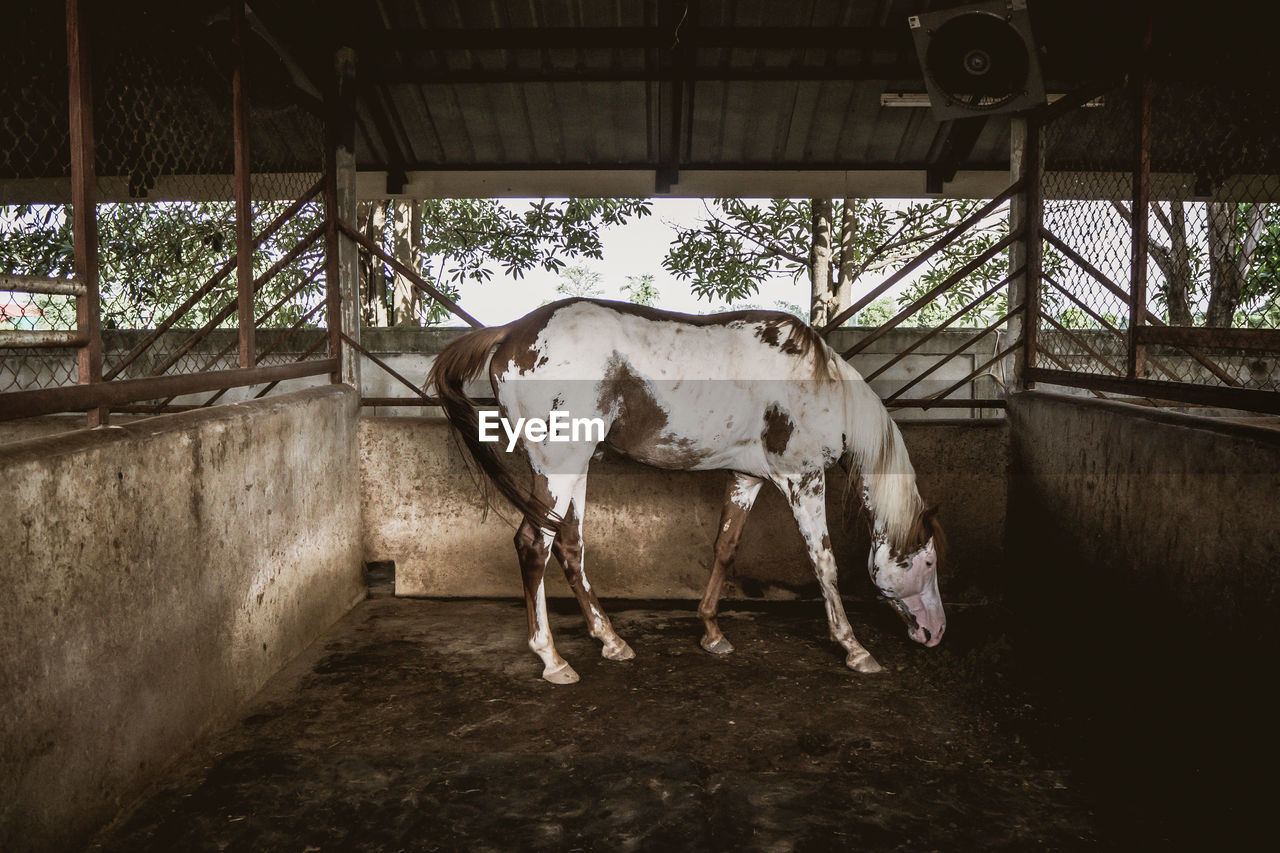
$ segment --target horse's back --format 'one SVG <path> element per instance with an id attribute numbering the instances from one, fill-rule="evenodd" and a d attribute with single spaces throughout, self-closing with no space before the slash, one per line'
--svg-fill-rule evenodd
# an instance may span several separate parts
<path id="1" fill-rule="evenodd" d="M 515 324 L 507 342 L 496 352 L 491 368 L 496 394 L 511 416 L 543 417 L 558 409 L 573 417 L 600 417 L 606 421 L 606 443 L 628 456 L 658 467 L 681 469 L 732 469 L 766 474 L 790 457 L 812 459 L 838 454 L 843 410 L 838 370 L 828 363 L 835 357 L 814 331 L 787 313 L 758 311 L 695 317 L 620 303 L 574 300 L 543 307 Z M 546 458 L 574 453 L 573 448 L 540 446 L 530 452 Z"/>

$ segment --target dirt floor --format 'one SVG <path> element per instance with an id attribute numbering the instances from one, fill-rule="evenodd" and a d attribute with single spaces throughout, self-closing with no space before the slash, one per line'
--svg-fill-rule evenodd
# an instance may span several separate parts
<path id="1" fill-rule="evenodd" d="M 571 602 L 556 603 L 552 621 L 560 650 L 582 676 L 580 684 L 557 688 L 539 679 L 540 663 L 524 646 L 525 618 L 521 601 L 408 601 L 383 594 L 362 604 L 265 688 L 244 720 L 180 761 L 150 795 L 90 847 L 101 851 L 328 850 L 972 850 L 1160 846 L 1177 839 L 1158 806 L 1115 792 L 1110 767 L 1087 748 L 1090 727 L 1059 708 L 1060 697 L 1030 676 L 1009 642 L 1006 615 L 996 606 L 953 607 L 945 642 L 934 650 L 910 643 L 898 618 L 884 605 L 851 606 L 854 629 L 887 670 L 873 677 L 851 674 L 828 636 L 820 603 L 729 604 L 721 624 L 738 651 L 723 659 L 701 652 L 694 604 L 613 604 L 614 623 L 639 656 L 626 664 L 602 660 Z"/>

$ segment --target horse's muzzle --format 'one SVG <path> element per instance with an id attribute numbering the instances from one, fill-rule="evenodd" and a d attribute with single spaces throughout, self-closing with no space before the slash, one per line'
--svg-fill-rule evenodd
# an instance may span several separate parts
<path id="1" fill-rule="evenodd" d="M 909 638 L 928 647 L 933 647 L 939 644 L 946 629 L 946 617 L 941 602 L 935 594 L 926 594 L 911 596 L 903 599 L 898 609 L 908 626 L 908 634 Z"/>

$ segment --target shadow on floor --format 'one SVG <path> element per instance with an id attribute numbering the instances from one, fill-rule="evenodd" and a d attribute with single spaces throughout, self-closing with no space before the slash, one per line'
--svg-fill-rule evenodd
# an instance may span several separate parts
<path id="1" fill-rule="evenodd" d="M 524 603 L 511 601 L 432 601 L 374 597 L 362 604 L 267 686 L 243 721 L 186 759 L 129 815 L 101 835 L 90 849 L 108 851 L 315 850 L 919 850 L 1066 849 L 1160 839 L 1159 826 L 1130 824 L 1076 772 L 1080 734 L 1050 706 L 1052 695 L 1028 687 L 997 606 L 953 607 L 945 643 L 933 650 L 914 645 L 888 606 L 853 606 L 854 629 L 887 670 L 873 677 L 851 674 L 828 636 L 820 603 L 732 605 L 721 624 L 738 651 L 723 659 L 705 654 L 696 644 L 701 629 L 691 604 L 614 604 L 614 624 L 639 655 L 632 663 L 604 662 L 571 603 L 555 602 L 553 620 L 559 649 L 583 676 L 580 684 L 557 688 L 540 680 L 540 662 L 524 647 Z"/>

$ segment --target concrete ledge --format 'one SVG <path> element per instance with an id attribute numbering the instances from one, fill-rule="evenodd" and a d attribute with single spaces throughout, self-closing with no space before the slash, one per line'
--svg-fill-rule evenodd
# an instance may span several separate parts
<path id="1" fill-rule="evenodd" d="M 0 511 L 9 537 L 0 565 L 0 850 L 66 849 L 134 797 L 159 769 L 210 728 L 229 718 L 269 677 L 363 596 L 355 444 L 357 401 L 350 389 L 326 387 L 244 403 L 23 441 L 0 447 Z"/>
<path id="2" fill-rule="evenodd" d="M 444 418 L 363 418 L 360 425 L 361 487 L 365 528 L 365 560 L 395 560 L 397 594 L 415 596 L 522 596 L 521 582 L 512 542 L 514 525 L 486 509 Z M 594 587 L 605 598 L 701 598 L 706 583 L 727 480 L 725 472 L 670 472 L 611 456 L 591 465 L 585 523 L 586 571 Z M 939 504 L 954 556 L 942 578 L 944 596 L 978 601 L 991 596 L 1002 573 L 1008 432 L 1003 421 L 964 420 L 901 425 L 925 498 Z M 727 598 L 790 598 L 818 593 L 794 521 L 776 489 L 765 487 L 745 528 Z M 867 546 L 864 523 L 842 507 L 844 480 L 838 468 L 828 474 L 830 527 L 845 590 L 858 597 L 874 593 L 865 573 Z M 555 597 L 571 593 L 553 564 L 547 591 Z"/>

